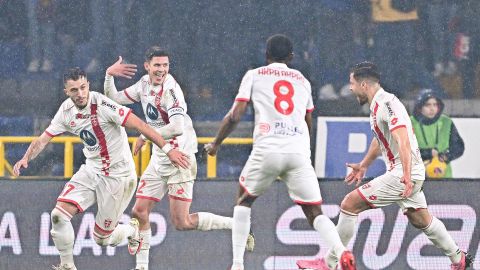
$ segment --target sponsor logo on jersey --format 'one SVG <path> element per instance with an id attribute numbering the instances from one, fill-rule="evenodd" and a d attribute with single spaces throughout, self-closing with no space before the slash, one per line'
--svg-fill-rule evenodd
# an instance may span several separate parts
<path id="1" fill-rule="evenodd" d="M 147 106 L 146 111 L 146 116 L 152 120 L 157 120 L 159 116 L 159 112 L 158 111 L 153 105 L 149 103 Z"/>
<path id="2" fill-rule="evenodd" d="M 86 119 L 90 118 L 90 114 L 85 114 L 77 113 L 75 116 L 76 119 Z"/>
<path id="3" fill-rule="evenodd" d="M 173 106 L 171 107 L 177 107 L 179 106 L 179 102 L 177 98 L 176 97 L 175 92 L 174 94 L 174 89 L 171 89 L 169 90 L 171 95 L 174 102 Z"/>
<path id="4" fill-rule="evenodd" d="M 97 140 L 96 138 L 90 131 L 86 130 L 82 130 L 80 133 L 80 137 L 87 145 L 91 146 L 95 146 L 97 142 Z"/>
<path id="5" fill-rule="evenodd" d="M 77 124 L 73 121 L 72 121 L 69 123 L 70 127 L 75 127 L 76 125 Z"/>
<path id="6" fill-rule="evenodd" d="M 388 112 L 389 117 L 390 116 L 394 116 L 395 114 L 393 110 L 390 105 L 390 102 L 386 102 L 385 104 L 387 108 Z"/>
<path id="7" fill-rule="evenodd" d="M 267 123 L 260 123 L 259 126 L 259 130 L 260 134 L 267 134 L 270 130 L 270 125 Z"/>
<path id="8" fill-rule="evenodd" d="M 286 122 L 276 122 L 274 123 L 273 132 L 275 135 L 279 135 L 292 136 L 300 135 L 304 133 L 301 127 L 296 126 Z"/>
<path id="9" fill-rule="evenodd" d="M 109 103 L 104 100 L 103 99 L 101 105 L 104 106 L 105 106 L 113 110 L 114 111 L 116 111 L 117 107 L 117 106 L 114 105 Z"/>

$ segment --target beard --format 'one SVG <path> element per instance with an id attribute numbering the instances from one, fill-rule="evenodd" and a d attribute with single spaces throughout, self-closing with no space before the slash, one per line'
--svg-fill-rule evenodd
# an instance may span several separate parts
<path id="1" fill-rule="evenodd" d="M 357 100 L 361 106 L 362 106 L 368 102 L 368 97 L 365 95 L 358 95 L 357 98 Z"/>

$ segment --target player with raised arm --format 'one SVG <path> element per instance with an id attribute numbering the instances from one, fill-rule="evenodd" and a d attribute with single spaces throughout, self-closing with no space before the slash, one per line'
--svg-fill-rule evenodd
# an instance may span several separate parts
<path id="1" fill-rule="evenodd" d="M 429 213 L 425 196 L 422 188 L 425 178 L 425 170 L 409 116 L 404 106 L 396 96 L 385 91 L 380 84 L 380 76 L 375 65 L 370 62 L 362 62 L 353 67 L 350 74 L 350 88 L 361 105 L 369 103 L 370 109 L 370 123 L 374 136 L 366 155 L 360 163 L 347 164 L 352 170 L 344 180 L 349 184 L 355 183 L 359 186 L 370 164 L 382 153 L 387 169 L 386 173 L 377 177 L 346 195 L 341 204 L 341 209 L 337 229 L 344 245 L 348 244 L 354 233 L 356 221 L 359 213 L 369 209 L 382 207 L 395 203 L 400 206 L 411 224 L 422 231 L 434 245 L 451 259 L 451 270 L 463 270 L 472 265 L 473 257 L 465 252 L 461 251 L 441 221 Z M 335 265 L 337 258 L 332 251 L 327 256 L 327 261 L 330 266 Z"/>
<path id="2" fill-rule="evenodd" d="M 232 270 L 244 270 L 244 248 L 250 225 L 251 207 L 256 198 L 265 192 L 270 185 L 279 177 L 287 186 L 290 198 L 302 208 L 310 225 L 321 234 L 322 238 L 341 260 L 341 270 L 356 269 L 355 260 L 352 253 L 343 245 L 332 221 L 322 213 L 321 207 L 322 199 L 317 178 L 311 164 L 310 135 L 312 124 L 312 112 L 314 108 L 311 93 L 311 87 L 309 81 L 298 71 L 287 66 L 293 56 L 293 44 L 286 36 L 278 34 L 270 37 L 267 41 L 266 58 L 268 65 L 248 71 L 243 78 L 233 106 L 224 118 L 213 142 L 205 146 L 206 152 L 211 155 L 216 155 L 221 143 L 235 128 L 245 111 L 249 101 L 253 103 L 255 114 L 254 142 L 251 154 L 239 178 L 240 189 L 237 204 L 234 209 L 233 219 L 232 240 L 233 259 Z M 305 261 L 297 261 L 298 267 L 304 268 L 325 269 L 326 265 L 323 259 L 312 263 Z"/>
<path id="3" fill-rule="evenodd" d="M 137 190 L 135 203 L 132 215 L 140 221 L 140 238 L 129 241 L 129 251 L 132 255 L 136 255 L 136 269 L 143 270 L 148 270 L 151 231 L 149 216 L 156 202 L 160 201 L 168 191 L 171 221 L 177 230 L 198 230 L 205 231 L 232 228 L 232 218 L 221 216 L 206 212 L 190 213 L 194 181 L 196 177 L 196 165 L 197 139 L 191 119 L 187 113 L 187 107 L 182 90 L 173 76 L 169 72 L 169 54 L 156 45 L 147 50 L 145 57 L 144 67 L 147 72 L 138 82 L 122 91 L 117 91 L 113 77 L 117 76 L 129 78 L 135 74 L 136 70 L 135 65 L 122 63 L 122 58 L 107 69 L 104 88 L 106 95 L 121 104 L 130 104 L 141 101 L 147 123 L 166 139 L 176 149 L 180 149 L 189 155 L 191 164 L 189 169 L 176 168 L 159 148 L 154 146 L 149 164 L 142 176 Z M 134 153 L 138 153 L 145 142 L 145 138 L 140 135 L 135 146 Z M 252 251 L 254 244 L 253 233 L 248 236 L 247 250 Z"/>
<path id="4" fill-rule="evenodd" d="M 82 166 L 66 184 L 59 196 L 55 207 L 51 213 L 52 228 L 51 235 L 55 245 L 60 254 L 61 264 L 53 268 L 59 270 L 72 270 L 76 269 L 73 258 L 74 232 L 70 219 L 76 214 L 84 211 L 96 202 L 99 210 L 96 215 L 93 236 L 96 243 L 102 246 L 116 246 L 127 237 L 138 237 L 139 231 L 138 220 L 132 219 L 129 224 L 117 224 L 134 193 L 137 179 L 133 160 L 124 126 L 136 129 L 149 138 L 164 151 L 172 162 L 181 167 L 188 168 L 189 164 L 188 157 L 165 142 L 162 137 L 144 122 L 133 114 L 129 108 L 120 105 L 101 94 L 96 92 L 90 92 L 86 74 L 78 68 L 68 69 L 64 76 L 64 92 L 70 98 L 63 102 L 48 128 L 43 132 L 41 136 L 32 142 L 21 160 L 14 165 L 14 174 L 18 177 L 21 168 L 27 168 L 29 162 L 41 152 L 53 137 L 67 132 L 80 136 L 84 145 L 83 151 L 86 158 L 86 164 Z"/>

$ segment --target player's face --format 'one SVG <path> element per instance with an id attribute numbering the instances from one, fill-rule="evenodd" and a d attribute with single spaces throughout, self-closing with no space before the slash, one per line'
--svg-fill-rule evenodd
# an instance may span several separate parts
<path id="1" fill-rule="evenodd" d="M 366 92 L 366 82 L 364 81 L 359 82 L 353 77 L 353 73 L 351 73 L 350 76 L 350 89 L 357 98 L 357 99 L 361 106 L 362 105 L 366 104 L 368 102 L 368 98 Z"/>
<path id="2" fill-rule="evenodd" d="M 155 56 L 148 62 L 144 62 L 144 66 L 148 73 L 150 80 L 153 85 L 159 85 L 163 83 L 169 71 L 169 57 L 167 56 Z"/>
<path id="3" fill-rule="evenodd" d="M 436 98 L 431 98 L 427 100 L 427 101 L 422 107 L 421 113 L 426 117 L 432 119 L 430 118 L 434 118 L 437 114 L 439 110 L 439 108 L 438 103 Z"/>
<path id="4" fill-rule="evenodd" d="M 69 80 L 65 83 L 64 88 L 65 86 L 64 91 L 67 96 L 74 102 L 75 106 L 81 109 L 82 109 L 87 105 L 89 96 L 89 83 L 85 77 L 80 77 L 79 79 L 75 81 L 73 80 Z"/>

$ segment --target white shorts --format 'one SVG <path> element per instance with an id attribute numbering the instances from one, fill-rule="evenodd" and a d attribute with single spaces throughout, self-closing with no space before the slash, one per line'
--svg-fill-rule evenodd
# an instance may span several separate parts
<path id="1" fill-rule="evenodd" d="M 242 171 L 239 179 L 239 183 L 248 194 L 252 196 L 258 196 L 264 193 L 274 181 L 278 178 L 287 185 L 290 198 L 297 204 L 307 204 L 316 205 L 321 204 L 322 200 L 317 177 L 311 164 L 311 160 L 303 154 L 266 153 L 252 152 Z"/>
<path id="2" fill-rule="evenodd" d="M 106 234 L 113 232 L 120 218 L 133 196 L 137 182 L 135 171 L 129 176 L 117 177 L 113 177 L 96 174 L 87 169 L 86 165 L 82 165 L 78 172 L 75 173 L 69 182 L 67 182 L 57 201 L 75 204 L 80 212 L 83 212 L 95 203 L 97 203 L 98 211 L 95 218 L 95 226 Z"/>
<path id="3" fill-rule="evenodd" d="M 427 202 L 422 188 L 424 181 L 422 180 L 411 180 L 414 184 L 413 190 L 411 196 L 407 198 L 403 198 L 401 195 L 405 188 L 404 184 L 400 182 L 400 178 L 389 173 L 386 173 L 376 178 L 356 189 L 364 201 L 372 208 L 380 208 L 396 202 L 404 211 L 408 208 L 418 209 L 427 208 Z"/>
<path id="4" fill-rule="evenodd" d="M 153 200 L 157 202 L 161 200 L 168 190 L 169 198 L 173 199 L 191 202 L 193 197 L 193 186 L 197 171 L 197 163 L 194 155 L 190 159 L 190 169 L 177 168 L 170 164 L 155 164 L 154 162 L 150 162 L 142 176 L 136 192 L 136 198 Z"/>

